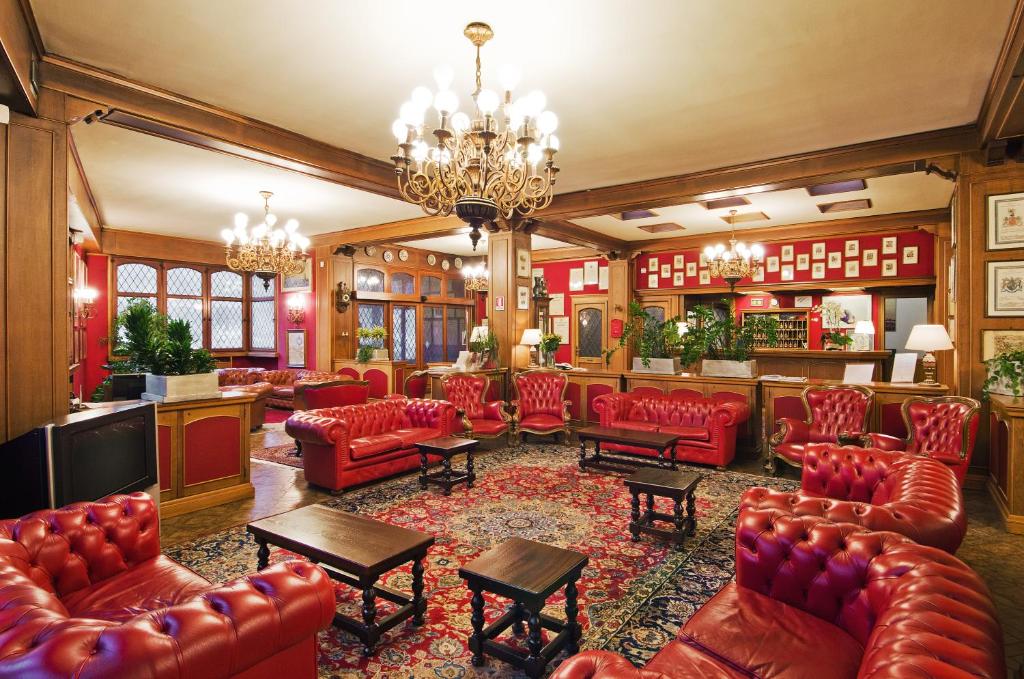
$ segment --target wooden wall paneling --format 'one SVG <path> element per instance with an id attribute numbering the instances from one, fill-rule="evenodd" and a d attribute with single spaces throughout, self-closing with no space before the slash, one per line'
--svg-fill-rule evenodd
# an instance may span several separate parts
<path id="1" fill-rule="evenodd" d="M 33 114 L 36 110 L 38 96 L 32 83 L 32 74 L 33 62 L 37 62 L 41 55 L 41 46 L 28 3 L 17 0 L 3 0 L 0 4 L 0 102 L 24 114 Z"/>
<path id="2" fill-rule="evenodd" d="M 519 345 L 523 330 L 527 329 L 531 321 L 531 310 L 518 310 L 516 297 L 518 285 L 531 286 L 531 277 L 517 277 L 516 266 L 517 251 L 530 249 L 530 236 L 520 231 L 503 231 L 488 235 L 488 264 L 491 277 L 488 298 L 489 309 L 488 313 L 489 325 L 497 337 L 499 348 L 499 366 L 513 368 L 526 367 L 529 363 L 529 348 Z M 496 307 L 498 300 L 504 300 L 504 308 L 500 311 Z"/>
<path id="3" fill-rule="evenodd" d="M 89 183 L 86 177 L 72 136 L 68 134 L 68 187 L 70 192 L 86 220 L 88 227 L 83 234 L 85 249 L 92 251 L 99 251 L 101 247 L 100 241 L 103 227 L 103 220 Z"/>
<path id="4" fill-rule="evenodd" d="M 634 261 L 626 259 L 609 260 L 608 321 L 609 325 L 608 344 L 609 349 L 619 344 L 619 338 L 611 336 L 610 328 L 613 321 L 620 321 L 624 327 L 629 319 L 628 314 L 629 304 L 633 297 L 633 288 L 629 283 L 633 278 L 632 269 Z M 632 358 L 628 347 L 624 347 L 613 354 L 609 362 L 605 364 L 605 370 L 612 372 L 624 372 L 631 363 Z"/>
<path id="5" fill-rule="evenodd" d="M 333 324 L 335 317 L 333 299 L 334 287 L 331 283 L 334 278 L 333 268 L 334 264 L 334 258 L 331 254 L 332 248 L 324 246 L 315 247 L 313 254 L 313 262 L 315 281 L 314 313 L 316 317 L 316 353 L 314 369 L 321 370 L 330 370 L 332 363 L 333 343 L 334 333 Z"/>
<path id="6" fill-rule="evenodd" d="M 7 261 L 8 257 L 7 238 L 7 204 L 8 184 L 7 180 L 8 160 L 8 147 L 9 125 L 0 124 L 0 237 L 0 284 L 3 292 L 0 298 L 0 329 L 2 329 L 2 341 L 0 341 L 0 442 L 8 440 L 8 391 L 7 364 L 9 359 L 7 333 L 9 327 L 7 313 L 8 309 L 7 298 Z"/>
<path id="7" fill-rule="evenodd" d="M 330 313 L 333 319 L 332 328 L 332 360 L 355 358 L 354 337 L 356 328 L 355 319 L 356 302 L 350 303 L 344 312 L 337 311 L 334 295 L 339 283 L 345 283 L 350 290 L 354 290 L 354 273 L 353 258 L 341 255 L 332 255 L 332 284 L 327 291 L 321 291 L 319 301 L 324 302 L 324 292 L 329 295 L 326 302 Z"/>
<path id="8" fill-rule="evenodd" d="M 997 139 L 1005 139 L 1024 134 L 1024 80 L 1020 76 L 1020 67 L 1021 59 L 1024 54 L 1024 1 L 1016 0 L 1009 27 L 984 98 L 978 117 L 979 136 L 983 146 Z"/>

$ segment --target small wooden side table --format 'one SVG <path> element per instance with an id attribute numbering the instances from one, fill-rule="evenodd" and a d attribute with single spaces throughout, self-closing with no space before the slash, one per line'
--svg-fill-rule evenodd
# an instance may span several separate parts
<path id="1" fill-rule="evenodd" d="M 426 490 L 429 484 L 434 484 L 442 487 L 445 496 L 450 496 L 452 487 L 460 483 L 466 482 L 468 488 L 472 488 L 475 477 L 473 454 L 478 444 L 478 440 L 451 436 L 440 437 L 416 444 L 420 452 L 421 470 L 419 481 L 422 489 Z M 462 453 L 466 453 L 466 467 L 464 472 L 453 472 L 451 461 L 453 457 Z M 428 455 L 442 457 L 442 468 L 439 472 L 428 473 Z"/>
<path id="2" fill-rule="evenodd" d="M 458 570 L 472 592 L 471 604 L 473 632 L 469 640 L 473 666 L 479 667 L 485 663 L 485 653 L 515 666 L 532 678 L 541 677 L 550 661 L 565 647 L 570 656 L 578 653 L 581 628 L 577 621 L 578 609 L 576 584 L 588 562 L 588 557 L 584 554 L 520 538 L 513 538 L 485 552 Z M 485 629 L 484 624 L 484 590 L 511 599 L 513 604 L 508 611 Z M 564 585 L 566 622 L 541 613 L 547 599 Z M 528 626 L 528 653 L 494 640 L 510 626 L 516 635 L 522 635 L 524 619 Z M 552 630 L 557 635 L 546 645 L 542 645 L 542 629 Z"/>
<path id="3" fill-rule="evenodd" d="M 642 468 L 623 481 L 631 494 L 631 517 L 629 528 L 633 542 L 639 541 L 641 532 L 667 539 L 677 547 L 682 545 L 686 537 L 692 536 L 696 529 L 695 502 L 695 490 L 701 478 L 700 474 L 660 469 Z M 654 497 L 668 497 L 674 501 L 673 515 L 654 511 Z M 646 494 L 646 510 L 641 515 L 640 494 Z M 655 521 L 672 522 L 672 529 L 657 527 Z M 686 512 L 684 517 L 682 504 L 685 500 Z"/>

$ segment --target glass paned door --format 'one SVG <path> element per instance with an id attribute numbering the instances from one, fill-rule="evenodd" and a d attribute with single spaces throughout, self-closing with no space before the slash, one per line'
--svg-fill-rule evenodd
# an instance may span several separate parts
<path id="1" fill-rule="evenodd" d="M 437 306 L 424 306 L 423 335 L 424 357 L 425 363 L 432 363 L 444 361 L 444 314 L 443 307 Z"/>
<path id="2" fill-rule="evenodd" d="M 393 360 L 404 361 L 415 364 L 417 360 L 416 319 L 416 306 L 410 305 L 396 305 L 392 307 Z"/>
<path id="3" fill-rule="evenodd" d="M 607 301 L 591 302 L 573 300 L 573 322 L 571 343 L 576 363 L 581 366 L 590 365 L 602 365 L 607 333 L 606 324 L 607 315 L 606 311 Z"/>
<path id="4" fill-rule="evenodd" d="M 455 362 L 458 358 L 460 352 L 468 349 L 468 326 L 469 308 L 462 306 L 448 306 L 446 312 L 446 326 L 445 361 Z"/>

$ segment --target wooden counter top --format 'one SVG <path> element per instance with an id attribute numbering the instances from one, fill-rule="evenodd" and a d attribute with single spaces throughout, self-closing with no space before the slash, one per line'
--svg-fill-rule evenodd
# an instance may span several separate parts
<path id="1" fill-rule="evenodd" d="M 943 384 L 931 385 L 910 382 L 906 383 L 883 382 L 875 381 L 875 382 L 857 383 L 875 391 L 898 392 L 904 392 L 922 395 L 946 395 L 949 391 L 949 387 Z M 834 386 L 848 384 L 844 381 L 835 379 L 809 378 L 802 381 L 774 380 L 762 378 L 759 380 L 767 386 L 777 387 L 781 386 L 795 388 L 801 390 L 807 386 Z"/>
<path id="2" fill-rule="evenodd" d="M 840 360 L 849 362 L 858 361 L 868 361 L 885 360 L 889 358 L 893 352 L 889 350 L 855 351 L 821 350 L 797 349 L 754 349 L 751 356 L 755 360 L 764 357 L 778 357 L 835 360 Z"/>

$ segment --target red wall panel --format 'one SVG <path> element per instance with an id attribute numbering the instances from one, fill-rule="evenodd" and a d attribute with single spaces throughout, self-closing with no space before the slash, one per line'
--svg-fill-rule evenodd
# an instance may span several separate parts
<path id="1" fill-rule="evenodd" d="M 563 293 L 566 297 L 565 304 L 565 316 L 571 316 L 571 297 L 578 295 L 584 295 L 607 294 L 608 290 L 601 290 L 598 284 L 584 285 L 582 290 L 573 291 L 569 289 L 570 270 L 574 268 L 582 268 L 587 261 L 597 261 L 600 267 L 608 267 L 608 260 L 602 257 L 595 258 L 533 263 L 534 269 L 542 270 L 549 294 Z M 573 324 L 570 320 L 570 337 L 562 338 L 566 343 L 561 345 L 555 355 L 556 361 L 561 362 L 573 362 L 570 345 Z"/>
<path id="2" fill-rule="evenodd" d="M 183 445 L 184 457 L 184 484 L 188 486 L 216 479 L 238 475 L 241 471 L 241 447 L 241 418 L 221 415 L 200 419 L 185 424 Z"/>

